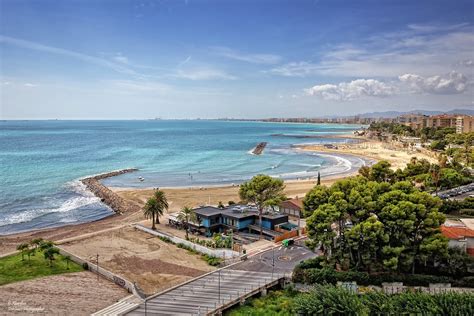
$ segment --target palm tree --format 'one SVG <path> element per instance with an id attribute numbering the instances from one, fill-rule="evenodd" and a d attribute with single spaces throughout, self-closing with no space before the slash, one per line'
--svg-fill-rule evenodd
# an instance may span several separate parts
<path id="1" fill-rule="evenodd" d="M 22 243 L 18 245 L 16 249 L 21 252 L 22 257 L 22 261 L 24 261 L 24 255 L 28 252 L 29 248 L 29 244 L 27 243 Z"/>
<path id="2" fill-rule="evenodd" d="M 155 219 L 157 206 L 158 204 L 157 200 L 153 197 L 151 198 L 149 198 L 146 203 L 143 210 L 144 211 L 144 215 L 146 219 L 152 219 L 152 230 L 156 230 Z"/>
<path id="3" fill-rule="evenodd" d="M 48 250 L 49 248 L 53 248 L 54 245 L 53 242 L 49 241 L 41 241 L 40 245 L 39 243 L 39 248 L 44 251 Z"/>
<path id="4" fill-rule="evenodd" d="M 189 222 L 197 222 L 197 217 L 195 212 L 192 208 L 185 206 L 180 212 L 177 217 L 177 219 L 183 223 L 184 223 L 186 231 L 186 239 L 188 239 L 189 227 Z"/>
<path id="5" fill-rule="evenodd" d="M 147 219 L 152 218 L 152 229 L 156 231 L 156 227 L 155 223 L 159 224 L 159 217 L 163 215 L 164 211 L 168 209 L 168 204 L 166 196 L 164 192 L 160 190 L 155 190 L 153 197 L 149 198 L 146 203 L 144 207 L 144 214 Z M 156 217 L 156 222 L 155 220 Z"/>
<path id="6" fill-rule="evenodd" d="M 166 197 L 165 192 L 164 192 L 160 190 L 156 190 L 154 193 L 154 198 L 155 198 L 157 202 L 156 215 L 156 223 L 159 224 L 159 217 L 163 215 L 164 211 L 164 210 L 168 210 L 169 205 Z"/>
<path id="7" fill-rule="evenodd" d="M 43 241 L 43 238 L 37 238 L 35 239 L 34 239 L 30 241 L 30 245 L 34 247 L 35 248 L 31 249 L 31 253 L 34 257 L 36 251 L 39 247 Z"/>
<path id="8" fill-rule="evenodd" d="M 52 265 L 53 260 L 55 260 L 54 256 L 55 254 L 59 254 L 59 249 L 55 247 L 50 247 L 45 250 L 44 251 L 44 255 L 45 259 L 49 260 L 50 264 L 50 268 Z"/>

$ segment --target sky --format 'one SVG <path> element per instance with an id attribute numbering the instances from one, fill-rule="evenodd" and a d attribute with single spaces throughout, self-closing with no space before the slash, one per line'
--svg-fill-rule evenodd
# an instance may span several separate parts
<path id="1" fill-rule="evenodd" d="M 204 1 L 190 0 L 176 1 L 76 0 L 64 1 L 42 0 L 0 0 L 0 119 L 122 119 L 163 118 L 224 118 L 312 117 L 394 110 L 403 111 L 419 109 L 448 111 L 457 108 L 474 109 L 474 1 L 431 0 L 299 1 L 240 0 Z"/>

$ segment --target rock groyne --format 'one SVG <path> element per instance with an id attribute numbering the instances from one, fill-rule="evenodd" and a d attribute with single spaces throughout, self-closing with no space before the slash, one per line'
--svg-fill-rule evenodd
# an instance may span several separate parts
<path id="1" fill-rule="evenodd" d="M 142 209 L 137 205 L 129 202 L 125 200 L 119 196 L 114 192 L 102 184 L 100 180 L 111 177 L 127 173 L 133 172 L 139 169 L 122 169 L 124 170 L 115 171 L 81 179 L 81 181 L 86 187 L 89 190 L 96 196 L 100 198 L 102 202 L 108 205 L 114 212 L 118 214 L 131 213 L 136 212 Z"/>
<path id="2" fill-rule="evenodd" d="M 267 144 L 267 142 L 262 142 L 258 144 L 257 145 L 254 149 L 253 148 L 252 154 L 257 155 L 261 155 L 263 152 Z"/>

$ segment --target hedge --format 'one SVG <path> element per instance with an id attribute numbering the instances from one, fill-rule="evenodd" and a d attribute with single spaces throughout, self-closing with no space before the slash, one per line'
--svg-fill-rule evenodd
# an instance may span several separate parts
<path id="1" fill-rule="evenodd" d="M 331 284 L 335 284 L 339 281 L 344 282 L 349 282 L 354 281 L 359 285 L 375 285 L 380 286 L 386 282 L 403 282 L 404 285 L 413 286 L 429 286 L 430 283 L 451 283 L 452 286 L 457 287 L 474 287 L 474 278 L 472 276 L 456 279 L 445 276 L 426 275 L 418 274 L 391 274 L 387 273 L 381 274 L 369 274 L 365 272 L 349 271 L 336 271 L 330 268 L 311 268 L 305 269 L 298 265 L 293 272 L 293 282 L 309 284 L 322 284 L 326 283 Z"/>
<path id="2" fill-rule="evenodd" d="M 380 292 L 371 292 L 361 295 L 349 291 L 343 288 L 331 286 L 325 286 L 317 285 L 315 289 L 308 293 L 302 294 L 296 297 L 293 305 L 295 310 L 298 315 L 472 315 L 474 311 L 474 295 L 469 293 L 443 293 L 431 295 L 427 293 L 417 292 L 407 292 L 391 295 Z"/>

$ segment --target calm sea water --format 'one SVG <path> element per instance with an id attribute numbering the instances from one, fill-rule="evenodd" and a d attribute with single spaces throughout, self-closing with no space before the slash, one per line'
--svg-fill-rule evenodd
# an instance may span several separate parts
<path id="1" fill-rule="evenodd" d="M 259 172 L 286 179 L 315 177 L 319 170 L 322 176 L 344 172 L 364 164 L 361 159 L 342 156 L 338 157 L 299 152 L 291 145 L 307 143 L 342 142 L 349 141 L 344 139 L 301 138 L 305 135 L 330 135 L 350 132 L 360 127 L 352 125 L 315 125 L 248 122 L 200 121 L 169 121 L 151 120 L 143 121 L 0 121 L 0 235 L 22 231 L 97 220 L 109 215 L 113 212 L 85 189 L 78 180 L 85 176 L 131 167 L 140 168 L 138 172 L 111 178 L 104 181 L 106 185 L 126 187 L 196 186 L 213 184 L 236 183 L 246 180 Z M 263 155 L 256 156 L 249 153 L 256 144 L 263 141 L 269 143 Z M 139 176 L 146 178 L 143 182 L 138 181 Z"/>

